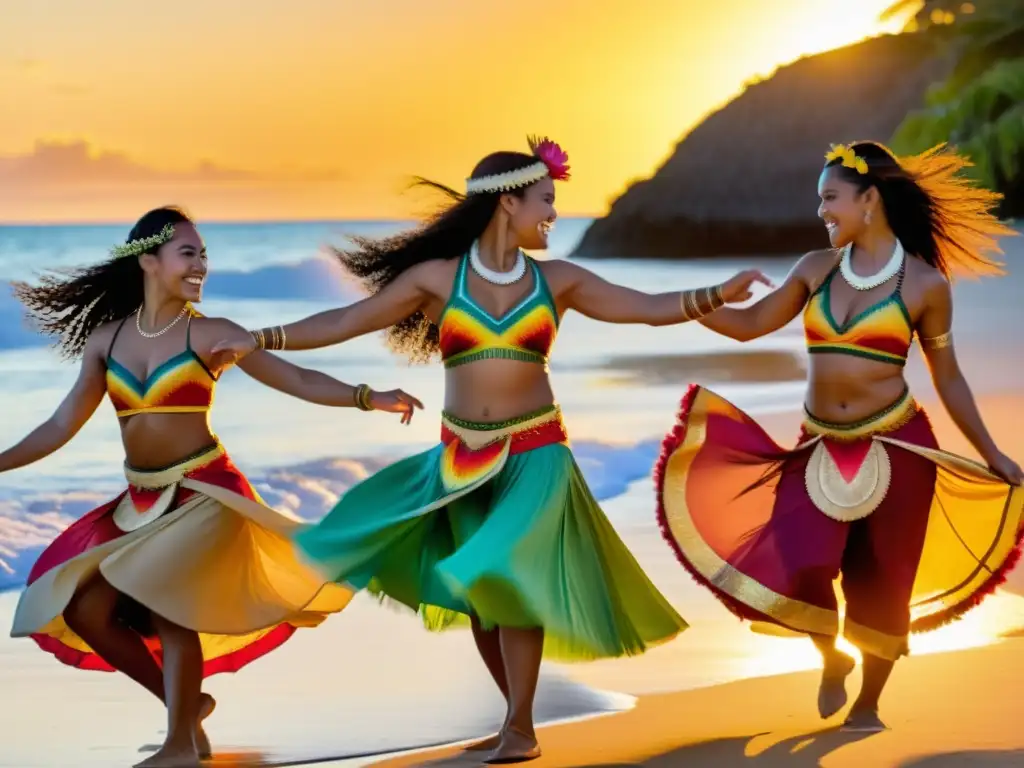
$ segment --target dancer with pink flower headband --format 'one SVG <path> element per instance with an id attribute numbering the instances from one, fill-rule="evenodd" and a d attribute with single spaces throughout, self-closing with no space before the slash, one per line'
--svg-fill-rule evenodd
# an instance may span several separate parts
<path id="1" fill-rule="evenodd" d="M 436 631 L 456 624 L 470 625 L 482 659 L 507 702 L 507 717 L 499 733 L 470 747 L 493 751 L 487 762 L 516 762 L 540 756 L 531 710 L 542 656 L 566 662 L 638 654 L 679 634 L 687 625 L 643 573 L 598 506 L 573 458 L 546 366 L 562 315 L 571 309 L 603 322 L 671 325 L 703 317 L 727 303 L 747 299 L 754 281 L 768 282 L 758 271 L 743 272 L 720 286 L 651 295 L 613 284 L 570 262 L 536 262 L 520 249 L 543 250 L 556 217 L 554 181 L 569 179 L 566 154 L 554 142 L 530 140 L 531 153 L 497 152 L 483 159 L 468 178 L 465 195 L 433 182 L 420 182 L 447 194 L 454 202 L 419 229 L 383 240 L 357 239 L 354 249 L 337 252 L 344 268 L 363 281 L 373 295 L 351 306 L 324 312 L 286 326 L 255 331 L 247 342 L 225 341 L 218 348 L 224 355 L 241 357 L 265 346 L 302 350 L 331 345 L 387 328 L 391 347 L 416 362 L 440 356 L 446 370 L 446 397 L 438 446 L 395 463 L 351 489 L 319 525 L 297 537 L 298 546 L 328 579 L 371 591 L 419 611 L 427 627 Z"/>

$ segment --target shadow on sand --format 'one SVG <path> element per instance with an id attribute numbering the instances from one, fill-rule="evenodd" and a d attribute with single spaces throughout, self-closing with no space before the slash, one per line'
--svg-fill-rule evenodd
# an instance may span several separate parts
<path id="1" fill-rule="evenodd" d="M 759 733 L 746 736 L 718 739 L 691 744 L 638 762 L 622 763 L 578 763 L 589 768 L 632 768 L 637 765 L 652 768 L 667 768 L 684 765 L 733 766 L 776 766 L 788 768 L 817 768 L 824 757 L 839 748 L 878 734 L 842 732 L 837 726 L 781 738 L 764 749 L 757 749 L 752 742 L 765 738 L 771 738 L 771 733 Z M 434 768 L 458 768 L 483 765 L 481 753 L 460 753 L 417 764 Z M 946 763 L 937 763 L 934 768 L 944 768 Z M 921 764 L 921 768 L 932 768 L 934 766 Z"/>
<path id="2" fill-rule="evenodd" d="M 989 751 L 977 750 L 953 752 L 917 758 L 901 764 L 900 768 L 959 768 L 980 766 L 986 768 L 1012 768 L 1024 765 L 1024 750 L 1016 749 L 1012 750 L 995 750 Z"/>

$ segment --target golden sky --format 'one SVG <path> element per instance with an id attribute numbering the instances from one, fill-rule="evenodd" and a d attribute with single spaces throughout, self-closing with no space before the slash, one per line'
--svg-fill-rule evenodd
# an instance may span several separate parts
<path id="1" fill-rule="evenodd" d="M 648 175 L 698 119 L 736 94 L 745 82 L 793 59 L 901 27 L 899 19 L 884 25 L 877 18 L 891 0 L 286 0 L 139 2 L 135 0 L 3 0 L 0 55 L 0 220 L 132 220 L 149 205 L 178 201 L 204 219 L 391 217 L 416 212 L 416 198 L 400 194 L 411 175 L 424 175 L 458 186 L 480 156 L 497 149 L 524 149 L 526 133 L 548 134 L 569 151 L 574 180 L 558 189 L 562 214 L 600 213 L 631 179 Z"/>

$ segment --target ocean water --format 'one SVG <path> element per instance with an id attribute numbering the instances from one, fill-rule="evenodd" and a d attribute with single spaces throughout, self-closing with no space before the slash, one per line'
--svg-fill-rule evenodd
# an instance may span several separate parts
<path id="1" fill-rule="evenodd" d="M 444 377 L 440 366 L 412 366 L 388 351 L 380 334 L 328 349 L 285 355 L 302 366 L 320 369 L 350 383 L 366 382 L 377 388 L 401 387 L 421 397 L 427 408 L 406 428 L 393 418 L 346 409 L 326 410 L 268 390 L 238 371 L 229 371 L 219 389 L 212 422 L 230 452 L 269 500 L 313 520 L 325 513 L 341 490 L 383 462 L 436 441 Z M 657 328 L 604 325 L 576 315 L 565 319 L 554 353 L 552 377 L 587 476 L 601 499 L 613 498 L 651 470 L 660 436 L 670 425 L 674 408 L 689 379 L 645 381 L 636 372 L 637 361 L 664 356 L 683 364 L 688 357 L 740 405 L 757 409 L 793 407 L 802 396 L 803 382 L 729 381 L 737 361 L 715 362 L 721 352 L 780 350 L 799 355 L 799 336 L 784 333 L 747 349 L 695 327 Z M 341 222 L 318 224 L 205 225 L 211 268 L 202 311 L 258 327 L 287 322 L 358 298 L 359 293 L 322 251 L 322 244 L 342 242 L 345 234 L 391 233 L 402 224 Z M 92 420 L 72 442 L 56 454 L 32 466 L 0 476 L 0 589 L 22 583 L 30 562 L 56 530 L 117 490 L 123 480 L 118 429 L 110 404 L 104 403 Z M 5 409 L 0 441 L 11 444 L 47 418 L 70 387 L 78 371 L 75 364 L 62 361 L 23 320 L 20 306 L 6 291 L 0 295 L 0 399 L 18 407 Z M 30 279 L 38 271 L 88 263 L 123 236 L 124 227 L 0 227 L 0 279 Z M 720 264 L 681 266 L 609 261 L 590 265 L 607 278 L 648 290 L 701 285 L 721 281 L 733 268 Z M 570 251 L 586 226 L 584 219 L 560 222 L 548 256 L 561 257 Z M 787 265 L 776 261 L 769 270 L 784 276 Z M 20 527 L 8 532 L 12 520 Z"/>
<path id="2" fill-rule="evenodd" d="M 604 325 L 573 314 L 564 321 L 550 368 L 583 473 L 639 560 L 695 628 L 678 641 L 636 660 L 545 670 L 537 707 L 542 720 L 622 709 L 634 693 L 712 684 L 750 674 L 767 674 L 814 666 L 813 651 L 792 652 L 793 642 L 747 634 L 684 576 L 655 532 L 650 472 L 679 400 L 690 380 L 707 384 L 754 414 L 797 409 L 804 394 L 802 335 L 797 323 L 768 338 L 741 345 L 692 325 L 664 328 Z M 262 753 L 276 764 L 400 748 L 475 736 L 501 720 L 502 708 L 464 632 L 436 636 L 420 631 L 414 619 L 361 598 L 319 630 L 304 632 L 244 674 L 214 678 L 208 688 L 224 702 L 210 730 L 215 742 Z M 236 370 L 224 376 L 212 421 L 225 446 L 270 503 L 313 521 L 323 515 L 346 488 L 383 464 L 436 442 L 444 376 L 439 366 L 410 366 L 387 351 L 379 334 L 325 350 L 286 354 L 289 359 L 352 383 L 366 382 L 377 388 L 403 387 L 427 404 L 409 428 L 384 415 L 309 405 L 264 388 Z M 139 748 L 160 741 L 161 708 L 119 675 L 88 674 L 62 668 L 28 641 L 14 641 L 0 633 L 0 687 L 20 694 L 0 700 L 0 766 L 127 765 L 140 758 Z M 326 222 L 293 224 L 213 224 L 201 228 L 209 246 L 211 273 L 202 310 L 252 327 L 283 323 L 359 297 L 320 247 L 348 234 L 387 234 L 403 223 Z M 26 468 L 0 476 L 0 591 L 0 623 L 10 620 L 18 590 L 38 552 L 67 524 L 120 490 L 122 456 L 114 412 L 106 402 L 80 434 L 58 453 Z M 48 417 L 72 384 L 77 368 L 61 360 L 21 319 L 21 309 L 5 291 L 0 294 L 0 444 L 10 445 Z M 963 363 L 988 374 L 971 380 L 977 393 L 1016 388 L 1011 356 L 997 355 L 995 329 L 1014 327 L 1024 313 L 1015 271 L 1008 280 L 958 287 L 956 328 Z M 41 270 L 90 263 L 125 235 L 126 226 L 0 227 L 0 279 L 28 279 Z M 605 278 L 646 291 L 670 290 L 717 283 L 740 267 L 759 266 L 781 282 L 793 259 L 650 263 L 622 259 L 586 263 Z M 566 257 L 589 222 L 581 219 L 560 221 L 547 258 Z M 927 374 L 917 358 L 908 370 L 915 387 L 926 398 Z M 993 613 L 1024 615 L 1013 597 L 978 620 L 991 625 Z M 933 650 L 973 643 L 965 636 L 932 646 Z M 45 728 L 60 722 L 61 740 L 46 739 Z"/>

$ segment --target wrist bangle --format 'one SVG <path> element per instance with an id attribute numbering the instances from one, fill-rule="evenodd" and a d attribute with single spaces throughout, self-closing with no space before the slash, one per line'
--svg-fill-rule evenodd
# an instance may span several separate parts
<path id="1" fill-rule="evenodd" d="M 259 349 L 276 351 L 285 349 L 286 337 L 283 326 L 275 326 L 275 327 L 253 330 L 250 333 L 256 342 L 256 344 Z"/>
<path id="2" fill-rule="evenodd" d="M 697 298 L 697 290 L 688 290 L 680 292 L 680 304 L 683 314 L 684 321 L 690 321 L 699 319 L 709 313 L 701 308 Z"/>
<path id="3" fill-rule="evenodd" d="M 372 390 L 367 384 L 359 384 L 354 391 L 354 404 L 359 410 L 366 411 L 374 410 L 371 400 Z"/>

